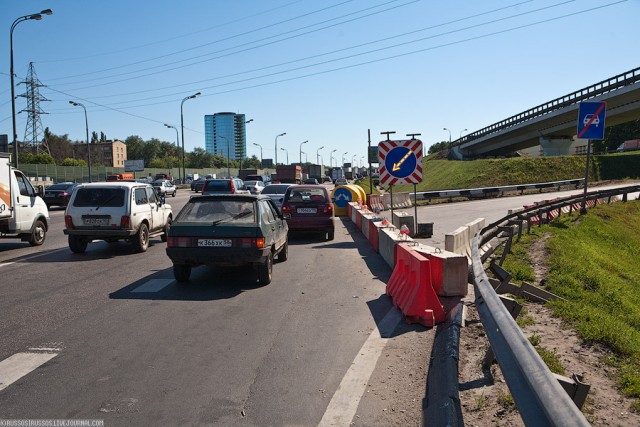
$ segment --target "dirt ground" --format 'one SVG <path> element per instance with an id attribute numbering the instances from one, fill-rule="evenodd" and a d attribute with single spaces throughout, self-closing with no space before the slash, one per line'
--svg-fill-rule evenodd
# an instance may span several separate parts
<path id="1" fill-rule="evenodd" d="M 640 414 L 630 411 L 633 400 L 625 397 L 620 393 L 615 382 L 615 369 L 603 362 L 608 352 L 600 346 L 585 344 L 580 338 L 562 319 L 553 316 L 550 309 L 541 304 L 525 303 L 526 313 L 521 315 L 533 318 L 532 324 L 523 328 L 525 336 L 530 337 L 534 334 L 541 338 L 539 346 L 556 352 L 565 370 L 565 377 L 575 373 L 583 376 L 583 382 L 591 386 L 585 405 L 582 409 L 588 421 L 594 426 L 640 426 Z M 463 328 L 461 333 L 459 371 L 460 397 L 466 426 L 524 426 L 518 413 L 498 365 L 494 363 L 489 371 L 483 372 L 482 362 L 488 347 L 488 341 L 473 302 L 472 293 L 467 301 L 467 327 Z M 546 238 L 542 238 L 530 249 L 530 254 L 536 274 L 536 284 L 544 283 L 544 278 L 548 270 L 545 264 L 546 255 L 545 244 Z M 473 292 L 472 285 L 469 292 Z"/>

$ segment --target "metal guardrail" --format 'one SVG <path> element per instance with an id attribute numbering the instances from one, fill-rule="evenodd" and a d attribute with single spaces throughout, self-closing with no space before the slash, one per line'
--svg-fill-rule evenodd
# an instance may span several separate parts
<path id="1" fill-rule="evenodd" d="M 454 146 L 458 146 L 489 134 L 495 133 L 502 130 L 547 114 L 553 111 L 577 104 L 582 101 L 640 82 L 640 67 L 639 67 L 594 84 L 582 89 L 540 105 L 520 113 L 476 131 L 468 134 L 463 137 L 456 140 L 451 144 Z"/>
<path id="2" fill-rule="evenodd" d="M 458 197 L 464 197 L 485 196 L 508 191 L 520 191 L 532 189 L 540 189 L 557 187 L 573 185 L 577 188 L 584 183 L 584 178 L 549 182 L 506 186 L 488 187 L 469 189 L 449 190 L 445 190 L 426 192 L 417 192 L 415 196 L 419 199 L 432 199 Z M 414 199 L 414 194 L 410 192 L 410 198 Z"/>
<path id="3" fill-rule="evenodd" d="M 500 228 L 514 219 L 523 219 L 544 211 L 559 210 L 582 200 L 583 195 L 562 198 L 508 215 L 482 229 L 473 239 L 471 244 L 473 279 L 476 291 L 476 306 L 489 341 L 524 423 L 531 426 L 586 426 L 590 425 L 582 413 L 564 390 L 524 335 L 492 287 L 484 270 L 480 248 L 500 233 Z M 624 195 L 625 201 L 628 193 L 640 192 L 640 184 L 616 189 L 591 192 L 587 194 L 587 200 L 610 198 L 617 195 Z M 487 249 L 492 253 L 498 247 Z"/>

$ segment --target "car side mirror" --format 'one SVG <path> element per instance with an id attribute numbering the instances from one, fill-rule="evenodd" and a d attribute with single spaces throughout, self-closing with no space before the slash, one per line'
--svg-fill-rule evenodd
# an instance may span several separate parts
<path id="1" fill-rule="evenodd" d="M 166 203 L 166 200 L 164 195 L 160 195 L 158 198 L 158 202 L 159 206 L 161 206 Z"/>
<path id="2" fill-rule="evenodd" d="M 37 185 L 37 193 L 42 199 L 44 196 L 44 186 L 42 185 Z"/>

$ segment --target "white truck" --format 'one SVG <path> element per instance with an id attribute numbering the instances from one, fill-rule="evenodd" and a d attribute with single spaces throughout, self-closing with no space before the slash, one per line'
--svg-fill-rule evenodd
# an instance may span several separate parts
<path id="1" fill-rule="evenodd" d="M 11 166 L 11 156 L 7 153 L 0 153 L 0 238 L 19 238 L 28 242 L 33 246 L 38 246 L 44 243 L 50 221 L 48 209 L 43 199 L 44 189 L 40 185 L 36 191 L 25 175 Z"/>

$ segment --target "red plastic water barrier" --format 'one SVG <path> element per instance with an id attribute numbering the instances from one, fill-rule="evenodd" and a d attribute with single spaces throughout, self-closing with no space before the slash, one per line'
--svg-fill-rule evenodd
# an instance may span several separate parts
<path id="1" fill-rule="evenodd" d="M 373 248 L 378 254 L 379 252 L 379 230 L 377 226 L 375 224 L 376 222 L 380 223 L 380 221 L 374 221 L 372 218 L 369 222 L 369 235 L 367 236 L 369 241 Z"/>
<path id="2" fill-rule="evenodd" d="M 393 300 L 394 306 L 403 312 L 407 323 L 418 323 L 430 327 L 445 320 L 444 310 L 432 286 L 429 259 L 412 250 L 404 244 L 396 244 L 395 249 L 395 267 L 388 283 L 386 292 Z"/>
<path id="3" fill-rule="evenodd" d="M 362 221 L 363 219 L 362 210 L 358 210 L 356 213 L 356 225 L 360 231 L 361 229 L 362 231 Z"/>
<path id="4" fill-rule="evenodd" d="M 548 212 L 547 220 L 550 221 L 559 216 L 560 216 L 561 210 L 560 208 L 558 208 Z M 586 208 L 591 208 L 596 205 L 600 204 L 600 199 L 594 199 L 592 200 L 586 200 Z M 581 202 L 576 202 L 571 205 L 573 211 L 579 211 L 581 208 Z M 528 205 L 522 206 L 526 209 L 536 206 L 541 205 L 545 202 L 550 202 L 549 200 L 541 202 L 537 202 L 532 205 Z M 529 218 L 531 223 L 538 223 L 540 219 L 538 216 Z M 568 206 L 562 208 L 562 212 L 569 213 Z M 553 201 L 558 200 L 554 199 Z"/>

